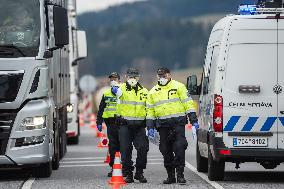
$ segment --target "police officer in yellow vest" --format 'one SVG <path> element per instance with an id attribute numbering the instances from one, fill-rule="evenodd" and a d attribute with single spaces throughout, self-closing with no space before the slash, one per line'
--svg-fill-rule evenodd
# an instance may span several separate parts
<path id="1" fill-rule="evenodd" d="M 157 70 L 158 84 L 150 90 L 147 100 L 147 119 L 148 137 L 155 137 L 155 127 L 158 131 L 160 136 L 160 143 L 159 148 L 164 158 L 164 165 L 168 174 L 168 178 L 162 183 L 167 184 L 177 183 L 182 184 L 187 183 L 184 177 L 185 157 L 185 151 L 188 145 L 185 135 L 185 126 L 187 123 L 187 116 L 189 116 L 190 122 L 196 127 L 198 127 L 198 121 L 196 115 L 196 108 L 194 102 L 188 94 L 188 92 L 184 84 L 181 83 L 172 79 L 171 78 L 170 70 L 166 68 L 161 68 Z M 175 171 L 177 172 L 177 178 L 176 180 Z"/>
<path id="2" fill-rule="evenodd" d="M 103 93 L 102 99 L 99 106 L 99 109 L 97 117 L 97 127 L 99 131 L 102 131 L 102 126 L 103 120 L 107 126 L 107 133 L 109 141 L 109 145 L 110 161 L 109 165 L 112 169 L 114 163 L 115 153 L 120 151 L 119 136 L 119 126 L 115 125 L 115 114 L 117 113 L 116 108 L 117 104 L 117 100 L 116 95 L 112 93 L 111 88 L 112 87 L 119 86 L 120 84 L 120 76 L 118 73 L 114 72 L 109 75 L 110 88 Z M 112 177 L 112 170 L 108 173 L 108 177 Z"/>
<path id="3" fill-rule="evenodd" d="M 118 98 L 117 111 L 119 118 L 120 128 L 119 132 L 120 146 L 122 161 L 123 169 L 127 176 L 125 180 L 128 184 L 134 182 L 134 179 L 138 180 L 142 183 L 146 183 L 147 181 L 143 174 L 143 170 L 146 169 L 147 159 L 147 154 L 149 150 L 149 142 L 147 137 L 145 128 L 146 126 L 146 101 L 148 93 L 148 90 L 138 83 L 140 76 L 138 70 L 133 68 L 128 68 L 126 78 L 128 80 L 117 89 L 113 87 L 113 92 L 116 93 Z M 136 172 L 133 180 L 133 169 L 132 152 L 133 144 L 137 151 L 137 155 L 135 167 L 136 167 Z"/>

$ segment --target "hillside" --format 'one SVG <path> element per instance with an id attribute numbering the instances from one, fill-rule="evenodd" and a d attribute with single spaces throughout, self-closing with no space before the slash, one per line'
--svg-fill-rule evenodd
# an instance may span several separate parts
<path id="1" fill-rule="evenodd" d="M 117 7 L 113 7 L 104 11 L 98 12 L 85 13 L 79 17 L 79 27 L 87 31 L 89 54 L 87 63 L 81 64 L 80 70 L 81 74 L 88 73 L 94 74 L 98 76 L 104 75 L 115 70 L 123 73 L 127 67 L 132 66 L 139 67 L 145 71 L 155 69 L 160 66 L 165 66 L 175 70 L 201 66 L 204 58 L 204 54 L 210 32 L 215 22 L 221 17 L 229 13 L 235 13 L 238 5 L 242 1 L 234 0 L 149 0 L 149 1 L 127 4 Z"/>

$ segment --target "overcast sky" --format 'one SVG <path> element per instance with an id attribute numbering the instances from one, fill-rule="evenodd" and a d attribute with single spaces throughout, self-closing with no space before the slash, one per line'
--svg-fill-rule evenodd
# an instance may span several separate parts
<path id="1" fill-rule="evenodd" d="M 92 11 L 97 11 L 106 9 L 111 6 L 119 5 L 125 3 L 137 1 L 142 1 L 140 0 L 77 0 L 77 6 L 78 12 L 79 14 L 83 12 Z"/>

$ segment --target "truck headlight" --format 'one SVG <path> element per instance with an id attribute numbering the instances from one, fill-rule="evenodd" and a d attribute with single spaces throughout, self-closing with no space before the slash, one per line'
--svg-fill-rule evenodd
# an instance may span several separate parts
<path id="1" fill-rule="evenodd" d="M 38 116 L 36 117 L 29 117 L 24 119 L 21 124 L 20 129 L 22 131 L 27 130 L 42 129 L 46 127 L 46 117 L 44 116 Z"/>
<path id="2" fill-rule="evenodd" d="M 69 113 L 73 112 L 74 108 L 74 105 L 72 104 L 68 104 L 67 107 L 67 112 Z"/>

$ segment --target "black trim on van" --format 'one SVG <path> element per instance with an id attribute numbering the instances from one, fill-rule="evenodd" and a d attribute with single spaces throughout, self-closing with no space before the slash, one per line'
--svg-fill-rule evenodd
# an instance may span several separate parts
<path id="1" fill-rule="evenodd" d="M 269 136 L 267 137 L 273 136 L 273 133 L 271 132 L 230 132 L 229 131 L 228 136 Z"/>

